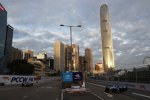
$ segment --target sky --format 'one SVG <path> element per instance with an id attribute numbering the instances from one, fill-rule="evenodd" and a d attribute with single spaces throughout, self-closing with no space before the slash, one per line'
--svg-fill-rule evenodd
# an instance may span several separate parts
<path id="1" fill-rule="evenodd" d="M 85 48 L 92 48 L 93 52 L 93 60 L 94 64 L 102 62 L 102 55 L 100 25 L 100 6 L 103 4 L 107 4 L 109 8 L 109 12 L 111 17 L 111 25 L 113 41 L 114 52 L 115 60 L 116 67 L 120 68 L 123 67 L 125 68 L 138 66 L 143 64 L 143 59 L 148 56 L 150 56 L 150 11 L 149 13 L 150 5 L 150 0 L 0 0 L 0 3 L 4 6 L 7 11 L 8 15 L 7 23 L 14 27 L 13 42 L 13 46 L 20 49 L 24 50 L 25 49 L 29 49 L 33 50 L 37 53 L 42 52 L 47 52 L 51 56 L 53 56 L 54 49 L 53 51 L 55 41 L 60 41 L 66 44 L 70 44 L 70 31 L 68 27 L 61 27 L 60 24 L 69 25 L 82 25 L 82 27 L 74 27 L 72 30 L 73 39 L 73 43 L 79 45 L 80 55 L 84 55 Z"/>

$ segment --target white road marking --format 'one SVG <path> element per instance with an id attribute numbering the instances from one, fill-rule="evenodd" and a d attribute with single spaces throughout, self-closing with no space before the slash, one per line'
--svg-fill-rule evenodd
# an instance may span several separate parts
<path id="1" fill-rule="evenodd" d="M 63 90 L 61 90 L 61 100 L 63 100 Z"/>
<path id="2" fill-rule="evenodd" d="M 51 87 L 40 87 L 43 88 L 53 88 Z"/>
<path id="3" fill-rule="evenodd" d="M 101 100 L 105 100 L 104 99 L 91 91 L 91 95 L 92 94 Z"/>
<path id="4" fill-rule="evenodd" d="M 150 98 L 150 96 L 145 95 L 136 93 L 132 93 L 132 94 L 144 97 L 149 98 Z"/>
<path id="5" fill-rule="evenodd" d="M 48 88 L 53 88 L 51 87 L 45 87 Z"/>
<path id="6" fill-rule="evenodd" d="M 23 96 L 23 98 L 27 98 L 27 96 Z"/>
<path id="7" fill-rule="evenodd" d="M 108 97 L 113 97 L 113 95 L 108 93 L 104 92 Z"/>
<path id="8" fill-rule="evenodd" d="M 9 90 L 13 89 L 22 88 L 20 87 L 13 87 L 13 88 L 1 89 L 0 90 L 1 91 Z"/>
<path id="9" fill-rule="evenodd" d="M 94 83 L 86 82 L 86 83 L 97 86 L 105 88 L 107 86 L 95 84 Z"/>

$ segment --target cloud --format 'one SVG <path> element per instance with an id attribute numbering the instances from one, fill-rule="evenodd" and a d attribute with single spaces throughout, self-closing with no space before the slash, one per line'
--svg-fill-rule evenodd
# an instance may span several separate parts
<path id="1" fill-rule="evenodd" d="M 52 55 L 53 53 L 53 46 L 54 42 L 58 40 L 64 42 L 62 43 L 70 44 L 70 31 L 68 27 L 60 27 L 59 24 L 74 25 L 82 25 L 82 28 L 72 28 L 73 43 L 78 44 L 80 48 L 80 55 L 84 55 L 85 48 L 92 48 L 93 54 L 94 64 L 102 61 L 102 56 L 101 44 L 100 25 L 100 5 L 104 3 L 108 4 L 111 18 L 112 33 L 115 58 L 115 63 L 117 66 L 122 65 L 137 65 L 142 64 L 143 57 L 150 55 L 150 49 L 149 45 L 150 39 L 150 32 L 149 28 L 150 24 L 150 15 L 149 11 L 150 7 L 150 0 L 133 0 L 135 1 L 127 0 L 114 0 L 116 1 L 108 0 L 35 0 L 23 0 L 25 1 L 19 0 L 1 0 L 1 2 L 7 10 L 8 14 L 8 23 L 14 27 L 13 46 L 24 49 L 32 49 L 40 53 L 43 49 Z"/>

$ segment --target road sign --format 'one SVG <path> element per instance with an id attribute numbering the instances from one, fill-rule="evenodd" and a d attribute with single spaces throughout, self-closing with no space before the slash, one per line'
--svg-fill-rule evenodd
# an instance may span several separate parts
<path id="1" fill-rule="evenodd" d="M 63 75 L 63 82 L 72 82 L 73 80 L 73 73 L 71 72 L 64 72 Z"/>
<path id="2" fill-rule="evenodd" d="M 83 77 L 82 72 L 73 72 L 73 81 L 75 82 L 79 81 L 83 81 Z"/>

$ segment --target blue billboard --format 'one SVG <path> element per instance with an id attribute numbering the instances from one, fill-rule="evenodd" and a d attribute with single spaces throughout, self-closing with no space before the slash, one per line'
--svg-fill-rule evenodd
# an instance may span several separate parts
<path id="1" fill-rule="evenodd" d="M 73 80 L 74 82 L 83 81 L 83 77 L 82 72 L 73 72 Z"/>
<path id="2" fill-rule="evenodd" d="M 73 73 L 71 72 L 66 72 L 62 73 L 63 75 L 63 82 L 72 82 L 73 80 Z"/>

